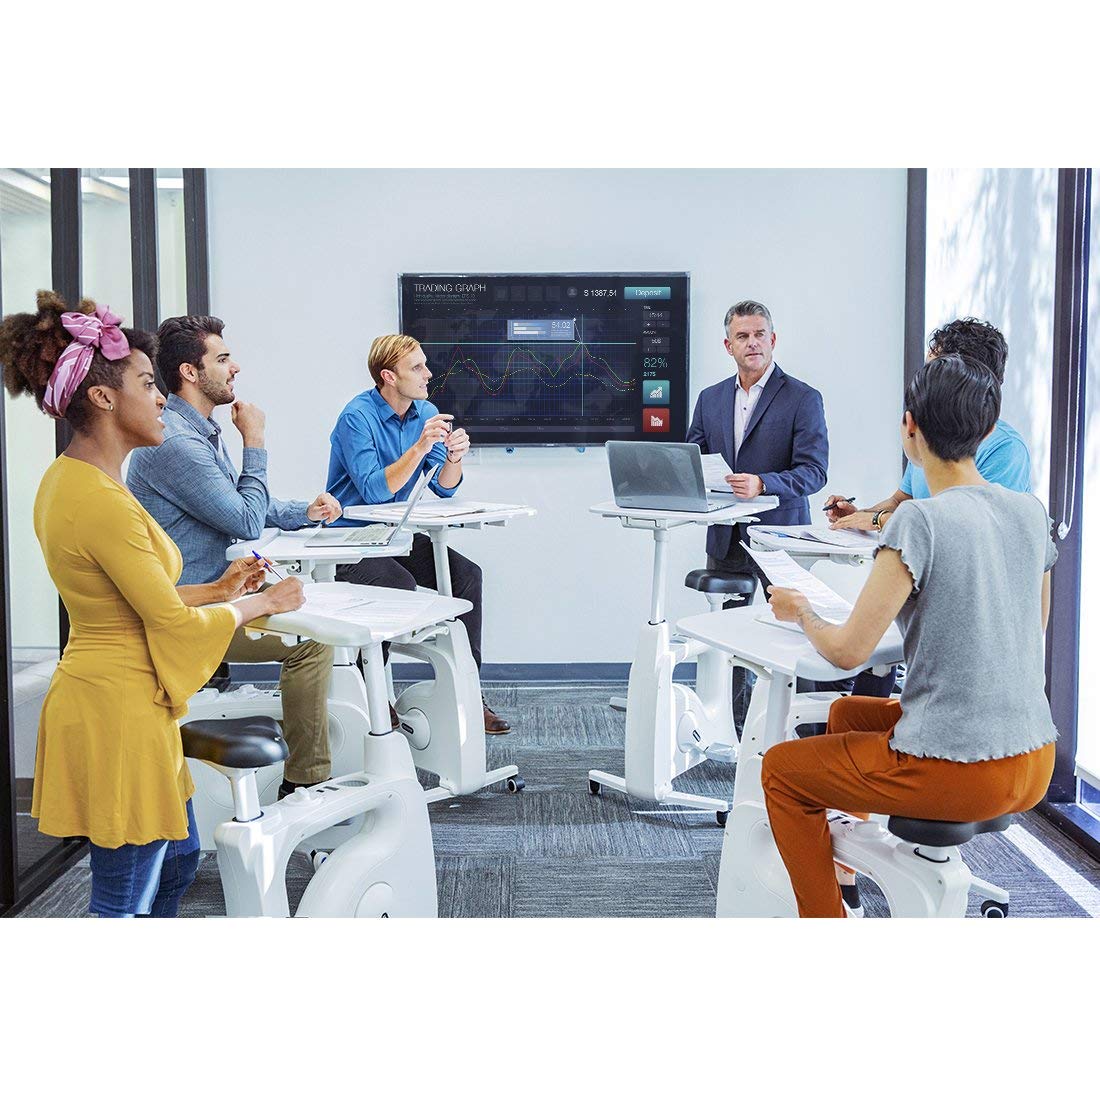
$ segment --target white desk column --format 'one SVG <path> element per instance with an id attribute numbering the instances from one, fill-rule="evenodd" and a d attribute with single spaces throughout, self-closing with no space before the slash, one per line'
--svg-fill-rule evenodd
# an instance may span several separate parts
<path id="1" fill-rule="evenodd" d="M 440 595 L 451 597 L 452 593 L 448 554 L 447 526 L 439 526 L 430 531 L 436 575 L 436 588 Z"/>
<path id="2" fill-rule="evenodd" d="M 664 605 L 666 597 L 668 566 L 669 532 L 667 528 L 658 527 L 654 531 L 654 568 L 652 582 L 650 624 L 657 625 L 665 620 Z"/>

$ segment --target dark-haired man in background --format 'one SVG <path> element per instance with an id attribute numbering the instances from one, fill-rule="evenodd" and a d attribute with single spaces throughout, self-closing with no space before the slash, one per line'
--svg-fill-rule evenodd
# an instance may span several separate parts
<path id="1" fill-rule="evenodd" d="M 928 339 L 928 358 L 956 354 L 985 366 L 1002 386 L 1008 351 L 1004 335 L 988 322 L 969 317 L 952 321 L 935 330 Z M 975 460 L 979 474 L 987 481 L 1020 492 L 1031 492 L 1030 456 L 1026 443 L 1016 430 L 1003 419 L 998 419 L 992 432 L 980 443 Z M 835 528 L 880 531 L 899 504 L 910 499 L 927 499 L 930 495 L 923 472 L 911 463 L 906 466 L 900 487 L 891 496 L 868 508 L 859 509 L 841 496 L 831 495 L 826 502 L 827 516 Z"/>
<path id="2" fill-rule="evenodd" d="M 165 433 L 161 446 L 134 450 L 127 475 L 129 489 L 178 546 L 184 560 L 180 584 L 201 584 L 213 581 L 225 571 L 227 547 L 234 541 L 256 539 L 266 526 L 295 531 L 310 522 L 331 521 L 342 515 L 337 499 L 324 491 L 311 502 L 275 500 L 268 490 L 265 415 L 258 406 L 236 399 L 233 382 L 240 371 L 222 337 L 224 322 L 213 316 L 184 316 L 164 320 L 157 333 L 160 346 L 157 363 L 169 394 L 163 414 Z M 313 640 L 288 648 L 276 637 L 249 639 L 238 629 L 224 660 L 245 663 L 280 662 L 284 733 L 289 749 L 280 798 L 296 788 L 324 781 L 331 776 L 327 702 L 334 650 Z M 225 449 L 213 409 L 230 404 L 232 423 L 243 439 L 242 471 L 239 476 Z"/>

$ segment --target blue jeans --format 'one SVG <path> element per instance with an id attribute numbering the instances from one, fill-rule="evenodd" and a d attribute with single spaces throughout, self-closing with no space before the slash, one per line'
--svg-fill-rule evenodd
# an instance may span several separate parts
<path id="1" fill-rule="evenodd" d="M 126 844 L 112 850 L 90 843 L 91 856 L 92 890 L 89 911 L 101 917 L 129 917 L 138 916 L 175 917 L 182 897 L 195 878 L 200 856 L 198 832 L 190 799 L 187 803 L 188 836 L 181 841 L 158 840 L 142 845 Z"/>

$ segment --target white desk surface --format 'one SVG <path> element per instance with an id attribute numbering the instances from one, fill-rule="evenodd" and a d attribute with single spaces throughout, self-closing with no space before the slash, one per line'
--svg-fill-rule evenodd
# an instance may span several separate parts
<path id="1" fill-rule="evenodd" d="M 759 604 L 754 606 L 700 614 L 681 619 L 675 626 L 678 632 L 720 650 L 736 655 L 781 674 L 794 675 L 819 681 L 833 681 L 851 677 L 867 666 L 896 664 L 904 659 L 901 636 L 895 624 L 891 626 L 868 660 L 856 670 L 839 670 L 818 654 L 804 634 L 756 620 L 766 609 L 766 605 Z"/>
<path id="2" fill-rule="evenodd" d="M 754 521 L 755 517 L 778 506 L 778 498 L 771 496 L 761 496 L 752 501 L 738 501 L 728 507 L 706 512 L 696 512 L 623 508 L 611 501 L 591 506 L 590 512 L 606 517 L 664 522 L 668 526 L 688 524 L 705 525 Z"/>
<path id="3" fill-rule="evenodd" d="M 322 582 L 306 586 L 307 604 L 299 610 L 260 618 L 247 625 L 246 629 L 307 637 L 332 646 L 361 647 L 407 635 L 416 630 L 458 617 L 472 609 L 470 601 L 442 596 L 432 592 L 410 591 L 338 582 Z M 346 619 L 325 613 L 310 613 L 309 608 L 310 591 L 367 601 Z"/>
<path id="4" fill-rule="evenodd" d="M 794 538 L 768 534 L 768 525 L 765 519 L 758 528 L 750 528 L 749 534 L 750 542 L 755 546 L 771 550 L 783 550 L 797 557 L 813 557 L 828 558 L 835 561 L 851 561 L 870 560 L 873 556 L 877 540 L 868 540 L 868 545 L 861 547 L 849 547 L 826 544 L 799 538 L 802 532 L 813 529 L 812 525 L 775 526 L 774 530 L 788 533 Z"/>
<path id="5" fill-rule="evenodd" d="M 536 509 L 525 505 L 485 503 L 485 502 L 464 502 L 466 510 L 442 516 L 419 515 L 420 503 L 415 507 L 407 523 L 408 528 L 426 531 L 458 526 L 503 525 L 510 519 L 536 515 Z M 395 504 L 352 506 L 346 509 L 343 513 L 348 519 L 387 523 L 395 526 L 400 520 L 400 515 L 394 515 Z"/>
<path id="6" fill-rule="evenodd" d="M 385 546 L 357 546 L 353 545 L 311 546 L 305 545 L 315 532 L 315 528 L 307 528 L 293 532 L 286 532 L 275 529 L 266 529 L 260 539 L 233 543 L 227 548 L 226 555 L 228 560 L 249 556 L 253 550 L 275 562 L 286 561 L 304 561 L 334 564 L 354 563 L 368 557 L 394 557 L 407 555 L 411 551 L 412 535 L 404 531 Z"/>

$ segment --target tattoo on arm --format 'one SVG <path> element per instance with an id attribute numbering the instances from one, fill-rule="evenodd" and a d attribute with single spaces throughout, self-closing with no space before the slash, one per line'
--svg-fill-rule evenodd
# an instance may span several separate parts
<path id="1" fill-rule="evenodd" d="M 797 616 L 799 622 L 805 632 L 809 635 L 811 631 L 817 632 L 834 625 L 816 614 L 810 606 L 804 606 L 798 611 Z"/>

